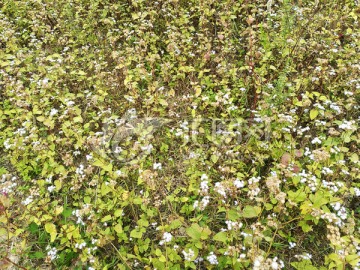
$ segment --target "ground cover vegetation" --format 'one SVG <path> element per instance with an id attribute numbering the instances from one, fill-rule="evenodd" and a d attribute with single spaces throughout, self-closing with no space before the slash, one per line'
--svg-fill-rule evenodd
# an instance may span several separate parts
<path id="1" fill-rule="evenodd" d="M 359 22 L 360 8 L 356 0 L 311 1 L 307 0 L 172 0 L 162 1 L 126 0 L 122 1 L 102 0 L 15 1 L 5 0 L 0 3 L 0 238 L 1 268 L 24 269 L 328 269 L 360 269 L 359 218 L 360 212 L 359 111 L 360 91 Z"/>

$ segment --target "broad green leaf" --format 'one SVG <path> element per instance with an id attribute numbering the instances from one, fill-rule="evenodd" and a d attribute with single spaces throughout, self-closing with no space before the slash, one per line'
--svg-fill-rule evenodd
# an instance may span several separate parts
<path id="1" fill-rule="evenodd" d="M 196 223 L 195 223 L 190 226 L 192 227 L 187 228 L 186 231 L 189 236 L 193 239 L 197 241 L 201 239 L 203 240 L 207 239 L 211 232 L 207 227 L 201 227 Z"/>
<path id="2" fill-rule="evenodd" d="M 256 217 L 260 214 L 261 210 L 261 208 L 257 206 L 254 207 L 254 206 L 247 205 L 243 210 L 242 215 L 245 218 L 252 218 Z"/>
<path id="3" fill-rule="evenodd" d="M 225 232 L 220 232 L 216 234 L 213 238 L 213 240 L 218 241 L 225 243 L 226 243 L 228 239 L 227 237 L 227 233 Z"/>
<path id="4" fill-rule="evenodd" d="M 305 200 L 307 196 L 305 192 L 304 193 L 304 189 L 299 189 L 295 192 L 290 190 L 289 192 L 288 190 L 288 195 L 290 200 L 297 203 L 300 202 L 304 201 Z"/>
<path id="5" fill-rule="evenodd" d="M 121 224 L 118 224 L 114 226 L 114 230 L 118 233 L 119 233 L 119 234 L 123 232 L 123 229 Z"/>
<path id="6" fill-rule="evenodd" d="M 131 231 L 130 236 L 130 237 L 135 238 L 142 238 L 143 232 L 136 229 L 135 229 Z"/>

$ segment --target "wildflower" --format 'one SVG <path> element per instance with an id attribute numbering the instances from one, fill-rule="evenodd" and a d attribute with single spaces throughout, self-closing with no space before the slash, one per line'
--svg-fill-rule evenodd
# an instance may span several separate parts
<path id="1" fill-rule="evenodd" d="M 339 126 L 340 129 L 349 130 L 350 130 L 354 129 L 352 125 L 354 124 L 354 121 L 349 121 L 343 120 L 345 121 L 341 124 Z"/>
<path id="2" fill-rule="evenodd" d="M 316 137 L 310 142 L 313 144 L 320 144 L 321 142 L 321 140 L 317 137 Z"/>
<path id="3" fill-rule="evenodd" d="M 262 261 L 265 259 L 261 256 L 258 256 L 254 261 L 254 265 L 253 269 L 256 270 L 260 269 L 260 268 L 262 264 Z"/>
<path id="4" fill-rule="evenodd" d="M 25 204 L 25 206 L 30 204 L 33 200 L 33 196 L 30 195 L 30 196 L 25 199 L 22 203 L 24 206 Z"/>
<path id="5" fill-rule="evenodd" d="M 189 249 L 187 253 L 184 249 L 182 252 L 183 256 L 184 254 L 184 259 L 187 261 L 192 261 L 192 259 L 195 255 L 194 251 L 191 249 Z"/>
<path id="6" fill-rule="evenodd" d="M 238 188 L 243 188 L 245 186 L 245 182 L 238 179 L 237 178 L 234 182 L 234 186 Z"/>
<path id="7" fill-rule="evenodd" d="M 171 233 L 165 232 L 163 235 L 163 237 L 159 244 L 162 245 L 165 243 L 171 242 L 171 241 L 173 237 Z"/>
<path id="8" fill-rule="evenodd" d="M 84 249 L 82 248 L 86 247 L 86 242 L 84 242 L 80 244 L 78 243 L 75 244 L 75 248 L 80 249 Z"/>
<path id="9" fill-rule="evenodd" d="M 58 257 L 57 253 L 57 249 L 55 247 L 51 248 L 50 247 L 49 245 L 46 249 L 48 250 L 47 254 L 48 258 L 52 261 L 56 259 Z"/>
<path id="10" fill-rule="evenodd" d="M 217 265 L 218 264 L 217 257 L 213 252 L 210 252 L 210 253 L 207 257 L 206 259 L 208 260 L 210 264 L 215 265 Z"/>
<path id="11" fill-rule="evenodd" d="M 218 181 L 215 185 L 215 191 L 219 193 L 221 195 L 226 198 L 227 197 L 225 189 L 223 185 L 219 182 Z"/>
<path id="12" fill-rule="evenodd" d="M 156 170 L 161 170 L 162 168 L 162 164 L 160 163 L 154 163 L 153 165 L 153 169 Z"/>
<path id="13" fill-rule="evenodd" d="M 50 112 L 50 116 L 54 116 L 55 115 L 58 113 L 58 110 L 54 108 L 52 108 Z"/>
<path id="14" fill-rule="evenodd" d="M 10 149 L 12 145 L 12 144 L 9 143 L 10 139 L 6 139 L 4 142 L 4 145 L 5 149 Z"/>

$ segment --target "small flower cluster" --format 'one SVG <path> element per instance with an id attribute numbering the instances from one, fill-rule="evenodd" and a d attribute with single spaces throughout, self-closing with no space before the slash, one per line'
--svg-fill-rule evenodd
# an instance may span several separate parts
<path id="1" fill-rule="evenodd" d="M 344 183 L 343 183 L 339 181 L 334 182 L 330 181 L 322 180 L 321 185 L 322 183 L 322 187 L 329 189 L 331 192 L 336 193 L 343 187 L 344 187 Z"/>
<path id="2" fill-rule="evenodd" d="M 227 226 L 227 230 L 229 231 L 234 230 L 238 230 L 242 228 L 243 224 L 242 222 L 239 222 L 227 220 L 225 222 Z M 226 229 L 225 230 L 226 232 Z"/>
<path id="3" fill-rule="evenodd" d="M 261 179 L 261 177 L 253 177 L 248 180 L 248 185 L 249 189 L 248 194 L 249 198 L 253 200 L 257 197 L 261 190 L 260 189 L 258 185 L 258 184 Z"/>
<path id="4" fill-rule="evenodd" d="M 52 261 L 58 258 L 57 251 L 57 250 L 54 246 L 52 249 L 49 245 L 46 249 L 47 249 L 47 255 L 49 260 Z"/>
<path id="5" fill-rule="evenodd" d="M 17 186 L 16 179 L 17 181 L 17 177 L 16 176 L 12 176 L 8 174 L 3 174 L 0 181 L 3 184 L 0 184 L 0 193 L 5 194 L 5 195 L 9 194 L 13 192 L 15 187 Z"/>
<path id="6" fill-rule="evenodd" d="M 208 256 L 206 258 L 211 265 L 217 265 L 218 263 L 217 256 L 213 253 L 215 252 L 210 252 Z"/>
<path id="7" fill-rule="evenodd" d="M 83 243 L 78 244 L 80 243 L 76 243 L 75 246 L 76 249 L 82 249 L 86 247 L 86 242 L 81 242 Z"/>
<path id="8" fill-rule="evenodd" d="M 184 249 L 182 252 L 183 256 L 184 254 L 184 259 L 187 261 L 192 261 L 194 260 L 195 252 L 190 248 L 187 253 Z"/>
<path id="9" fill-rule="evenodd" d="M 285 266 L 283 261 L 278 259 L 277 257 L 272 258 L 274 259 L 268 258 L 265 260 L 263 256 L 260 255 L 255 258 L 254 263 L 253 270 L 276 270 L 284 268 L 284 266 Z"/>
<path id="10" fill-rule="evenodd" d="M 84 226 L 85 224 L 83 220 L 82 219 L 82 214 L 81 210 L 73 210 L 72 215 L 74 215 L 78 218 L 77 219 L 76 223 Z"/>
<path id="11" fill-rule="evenodd" d="M 303 171 L 297 174 L 300 178 L 300 183 L 304 183 L 303 184 L 307 183 L 307 184 L 313 193 L 314 192 L 317 190 L 318 183 L 318 180 L 315 175 L 313 175 L 310 173 L 306 173 L 304 169 Z"/>
<path id="12" fill-rule="evenodd" d="M 165 232 L 163 235 L 162 239 L 159 243 L 159 245 L 164 245 L 162 244 L 167 243 L 171 242 L 173 237 L 171 233 Z"/>
<path id="13" fill-rule="evenodd" d="M 198 200 L 194 202 L 193 207 L 194 209 L 199 208 L 201 211 L 204 210 L 209 203 L 210 201 L 210 196 L 204 196 L 200 202 L 200 204 Z"/>

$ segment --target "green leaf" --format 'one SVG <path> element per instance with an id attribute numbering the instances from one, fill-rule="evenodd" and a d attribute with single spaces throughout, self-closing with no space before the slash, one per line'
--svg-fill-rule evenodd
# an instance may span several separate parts
<path id="1" fill-rule="evenodd" d="M 295 192 L 290 190 L 289 192 L 288 190 L 288 195 L 290 200 L 297 203 L 300 202 L 304 201 L 305 200 L 307 195 L 306 194 L 304 191 L 304 189 L 300 189 Z"/>
<path id="2" fill-rule="evenodd" d="M 292 266 L 297 270 L 317 270 L 317 268 L 313 266 L 310 260 L 303 260 L 299 262 L 295 262 L 291 263 L 291 267 Z"/>
<path id="3" fill-rule="evenodd" d="M 111 215 L 107 215 L 101 219 L 101 222 L 105 222 L 111 220 L 112 219 Z"/>
<path id="4" fill-rule="evenodd" d="M 138 239 L 142 238 L 143 232 L 141 231 L 137 231 L 139 230 L 135 229 L 131 231 L 130 236 L 130 237 L 135 238 L 140 238 Z"/>
<path id="5" fill-rule="evenodd" d="M 36 223 L 32 222 L 28 227 L 28 229 L 32 234 L 33 232 L 33 234 L 38 232 L 38 225 Z"/>
<path id="6" fill-rule="evenodd" d="M 213 240 L 218 241 L 225 243 L 226 243 L 228 239 L 227 237 L 227 233 L 225 232 L 220 232 L 216 234 L 213 238 Z"/>
<path id="7" fill-rule="evenodd" d="M 63 213 L 62 211 L 62 215 L 65 217 L 63 218 L 67 218 L 72 215 L 72 211 L 74 211 L 70 208 L 64 208 Z"/>
<path id="8" fill-rule="evenodd" d="M 195 223 L 191 225 L 191 227 L 186 229 L 187 234 L 192 238 L 192 239 L 197 241 L 201 239 L 203 240 L 207 239 L 210 234 L 211 234 L 211 230 L 210 230 L 206 227 L 201 227 L 196 223 Z"/>
<path id="9" fill-rule="evenodd" d="M 261 208 L 256 206 L 255 207 L 253 206 L 248 205 L 243 209 L 242 216 L 245 218 L 253 218 L 258 216 L 261 212 Z"/>
<path id="10" fill-rule="evenodd" d="M 211 155 L 211 160 L 214 164 L 215 163 L 218 161 L 219 157 L 216 155 Z"/>
<path id="11" fill-rule="evenodd" d="M 312 202 L 314 207 L 319 208 L 323 205 L 327 204 L 329 201 L 325 196 L 324 192 L 320 191 L 319 191 L 314 194 L 315 195 L 310 195 L 309 198 Z"/>
<path id="12" fill-rule="evenodd" d="M 236 221 L 237 219 L 241 217 L 240 213 L 238 213 L 240 212 L 234 209 L 230 209 L 232 210 L 229 210 L 227 214 L 228 214 L 228 218 L 232 221 Z"/>
<path id="13" fill-rule="evenodd" d="M 123 231 L 122 225 L 120 224 L 118 224 L 114 226 L 114 230 L 118 233 L 121 234 Z"/>
<path id="14" fill-rule="evenodd" d="M 103 196 L 107 194 L 112 191 L 111 187 L 105 183 L 102 183 L 101 188 L 101 195 Z"/>
<path id="15" fill-rule="evenodd" d="M 349 254 L 351 255 L 347 255 L 345 258 L 347 263 L 348 262 L 350 265 L 355 266 L 356 266 L 360 260 L 360 259 L 359 255 L 355 254 Z"/>
<path id="16" fill-rule="evenodd" d="M 303 231 L 304 232 L 306 233 L 312 231 L 312 226 L 306 223 L 308 222 L 306 220 L 302 220 L 298 223 L 300 227 L 301 225 L 301 227 Z"/>

